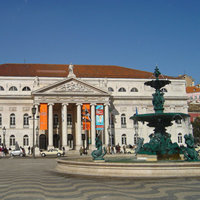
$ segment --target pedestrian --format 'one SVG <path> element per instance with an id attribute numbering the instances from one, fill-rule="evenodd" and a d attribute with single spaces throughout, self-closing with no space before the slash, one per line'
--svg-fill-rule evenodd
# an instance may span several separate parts
<path id="1" fill-rule="evenodd" d="M 125 155 L 126 152 L 126 148 L 124 144 L 123 149 Z"/>
<path id="2" fill-rule="evenodd" d="M 63 152 L 65 152 L 65 147 L 63 145 Z"/>
<path id="3" fill-rule="evenodd" d="M 31 156 L 33 153 L 33 147 L 31 147 Z"/>
<path id="4" fill-rule="evenodd" d="M 111 149 L 111 153 L 114 154 L 114 147 L 112 145 Z"/>
<path id="5" fill-rule="evenodd" d="M 30 156 L 30 145 L 28 148 L 28 153 Z"/>
<path id="6" fill-rule="evenodd" d="M 82 156 L 83 152 L 83 150 L 81 146 L 79 150 L 80 156 Z"/>
<path id="7" fill-rule="evenodd" d="M 1 152 L 1 156 L 4 157 L 5 157 L 4 147 L 2 145 Z"/>
<path id="8" fill-rule="evenodd" d="M 87 155 L 88 154 L 87 149 L 86 147 L 85 149 L 85 154 Z"/>

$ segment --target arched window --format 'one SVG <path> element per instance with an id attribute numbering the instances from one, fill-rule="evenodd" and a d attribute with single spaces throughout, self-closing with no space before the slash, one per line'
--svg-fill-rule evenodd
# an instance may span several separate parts
<path id="1" fill-rule="evenodd" d="M 182 122 L 181 119 L 177 118 L 175 121 L 177 124 L 177 126 L 181 126 Z"/>
<path id="2" fill-rule="evenodd" d="M 118 92 L 126 92 L 126 89 L 124 87 L 120 87 L 122 88 L 119 88 Z"/>
<path id="3" fill-rule="evenodd" d="M 182 143 L 182 133 L 179 133 L 178 136 L 178 143 Z"/>
<path id="4" fill-rule="evenodd" d="M 21 90 L 24 91 L 31 91 L 31 89 L 27 86 L 26 86 Z"/>
<path id="5" fill-rule="evenodd" d="M 59 125 L 59 121 L 58 114 L 54 114 L 53 121 L 53 123 L 54 127 L 58 125 Z"/>
<path id="6" fill-rule="evenodd" d="M 162 88 L 160 91 L 164 93 L 167 92 L 168 92 L 166 88 Z"/>
<path id="7" fill-rule="evenodd" d="M 15 137 L 16 136 L 12 135 L 10 137 L 10 146 L 14 146 L 15 144 Z"/>
<path id="8" fill-rule="evenodd" d="M 28 135 L 24 135 L 23 140 L 23 146 L 29 146 L 29 139 Z"/>
<path id="9" fill-rule="evenodd" d="M 122 134 L 122 138 L 121 136 L 122 141 L 122 145 L 126 145 L 126 134 Z"/>
<path id="10" fill-rule="evenodd" d="M 1 85 L 0 87 L 0 91 L 4 91 L 4 89 Z"/>
<path id="11" fill-rule="evenodd" d="M 138 92 L 138 89 L 134 87 L 135 88 L 132 88 L 130 92 Z"/>
<path id="12" fill-rule="evenodd" d="M 15 127 L 15 114 L 12 113 L 10 116 L 10 127 L 13 128 Z"/>
<path id="13" fill-rule="evenodd" d="M 71 114 L 67 114 L 67 123 L 68 125 L 72 125 L 72 115 Z"/>
<path id="14" fill-rule="evenodd" d="M 121 126 L 122 128 L 126 127 L 126 116 L 127 115 L 123 114 L 121 116 Z"/>
<path id="15" fill-rule="evenodd" d="M 114 89 L 112 87 L 108 87 L 108 91 L 110 92 L 114 92 Z"/>
<path id="16" fill-rule="evenodd" d="M 14 86 L 13 86 L 9 88 L 9 91 L 17 91 L 17 88 Z"/>
<path id="17" fill-rule="evenodd" d="M 138 133 L 134 134 L 134 143 L 136 146 L 138 139 L 138 134 L 136 134 Z"/>
<path id="18" fill-rule="evenodd" d="M 28 114 L 24 114 L 23 119 L 23 124 L 24 128 L 28 128 L 29 126 L 29 115 Z"/>
<path id="19" fill-rule="evenodd" d="M 2 115 L 0 113 L 0 128 L 2 125 Z"/>

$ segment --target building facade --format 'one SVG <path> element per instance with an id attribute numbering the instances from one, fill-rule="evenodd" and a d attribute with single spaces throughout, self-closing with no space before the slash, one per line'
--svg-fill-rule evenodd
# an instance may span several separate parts
<path id="1" fill-rule="evenodd" d="M 130 144 L 135 145 L 138 137 L 143 137 L 145 142 L 149 141 L 149 135 L 154 131 L 145 124 L 140 123 L 136 125 L 130 118 L 136 111 L 140 114 L 147 113 L 154 113 L 152 102 L 152 94 L 155 90 L 143 84 L 151 78 L 153 73 L 116 66 L 84 65 L 74 65 L 26 64 L 2 64 L 0 67 L 0 128 L 2 129 L 0 133 L 0 143 L 5 142 L 6 147 L 11 149 L 15 148 L 15 142 L 26 149 L 34 143 L 39 149 L 60 148 L 65 147 L 65 151 L 72 150 L 77 150 L 82 146 L 86 147 L 90 150 L 95 149 L 95 138 L 98 134 L 105 146 L 118 144 L 121 146 Z M 185 81 L 177 78 L 161 76 L 170 79 L 171 84 L 162 89 L 165 94 L 164 112 L 177 112 L 188 113 L 187 98 L 185 87 Z M 168 132 L 172 134 L 172 141 L 176 142 L 180 145 L 184 144 L 184 140 L 183 135 L 191 131 L 188 123 L 182 121 L 178 123 L 174 123 L 173 126 L 168 128 Z M 103 130 L 97 130 L 96 125 L 96 105 L 103 105 Z M 84 130 L 83 107 L 85 104 L 89 105 L 91 122 L 90 120 L 90 130 Z M 47 118 L 47 130 L 41 128 L 43 123 L 41 120 L 45 114 Z M 36 109 L 36 113 L 33 121 L 32 109 L 33 105 Z M 42 105 L 46 105 L 47 110 L 46 114 L 42 112 Z"/>

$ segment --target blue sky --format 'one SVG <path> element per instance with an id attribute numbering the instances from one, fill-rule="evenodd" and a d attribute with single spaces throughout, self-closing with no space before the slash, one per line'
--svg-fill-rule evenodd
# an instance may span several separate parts
<path id="1" fill-rule="evenodd" d="M 157 63 L 162 74 L 172 76 L 177 76 L 185 73 L 195 79 L 195 84 L 200 83 L 200 0 L 0 0 L 0 64 L 7 63 L 24 63 L 24 58 L 26 63 L 67 64 L 71 63 L 76 64 L 115 65 L 147 71 L 153 72 Z"/>

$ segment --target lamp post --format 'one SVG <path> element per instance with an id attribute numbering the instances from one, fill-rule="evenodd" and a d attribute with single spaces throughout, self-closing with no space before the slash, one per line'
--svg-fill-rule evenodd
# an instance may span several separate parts
<path id="1" fill-rule="evenodd" d="M 35 119 L 36 109 L 34 105 L 32 108 L 33 122 L 33 159 L 35 159 L 35 147 L 34 142 L 35 138 L 34 135 L 35 123 Z"/>
<path id="2" fill-rule="evenodd" d="M 3 130 L 3 145 L 5 148 L 5 141 L 6 129 L 4 125 Z"/>
<path id="3" fill-rule="evenodd" d="M 136 137 L 136 142 L 137 144 L 138 136 L 138 131 L 139 127 L 138 122 L 136 119 L 134 122 L 134 126 Z"/>
<path id="4" fill-rule="evenodd" d="M 112 138 L 111 140 L 110 128 L 110 124 L 107 129 L 108 135 L 109 136 L 108 139 L 108 145 L 110 146 L 111 145 L 112 146 L 111 142 Z"/>
<path id="5" fill-rule="evenodd" d="M 36 130 L 36 147 L 38 147 L 38 141 L 39 129 L 37 125 Z"/>

